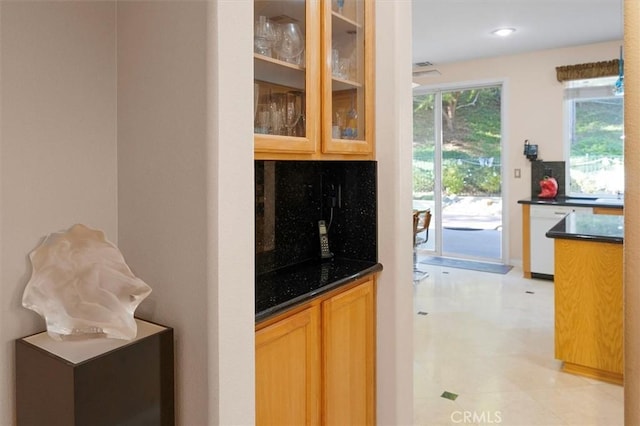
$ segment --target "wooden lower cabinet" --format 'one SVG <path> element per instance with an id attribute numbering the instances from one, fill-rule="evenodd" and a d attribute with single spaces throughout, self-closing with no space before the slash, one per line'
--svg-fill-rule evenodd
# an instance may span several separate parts
<path id="1" fill-rule="evenodd" d="M 622 385 L 623 376 L 623 245 L 603 242 L 555 239 L 556 262 L 555 267 L 555 357 L 565 362 L 562 370 Z"/>
<path id="2" fill-rule="evenodd" d="M 320 310 L 318 306 L 313 306 L 256 332 L 256 425 L 319 425 L 320 405 L 320 340 L 319 330 Z"/>
<path id="3" fill-rule="evenodd" d="M 308 305 L 290 315 L 286 314 L 265 326 L 258 325 L 256 333 L 256 425 L 375 425 L 375 283 L 373 277 L 311 301 Z"/>
<path id="4" fill-rule="evenodd" d="M 374 293 L 373 282 L 368 282 L 325 301 L 322 307 L 323 319 L 322 326 L 323 348 L 323 374 L 324 382 L 323 419 L 326 425 L 375 425 L 375 395 L 374 391 L 375 365 L 375 341 Z"/>

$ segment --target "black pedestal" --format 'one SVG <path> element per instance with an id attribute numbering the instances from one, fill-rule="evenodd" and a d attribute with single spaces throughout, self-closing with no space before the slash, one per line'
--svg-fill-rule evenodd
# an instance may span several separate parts
<path id="1" fill-rule="evenodd" d="M 58 342 L 50 338 L 45 332 L 16 340 L 16 413 L 18 425 L 105 426 L 174 425 L 174 378 L 173 329 L 137 319 L 138 333 L 136 339 L 129 341 L 114 339 L 96 339 Z"/>

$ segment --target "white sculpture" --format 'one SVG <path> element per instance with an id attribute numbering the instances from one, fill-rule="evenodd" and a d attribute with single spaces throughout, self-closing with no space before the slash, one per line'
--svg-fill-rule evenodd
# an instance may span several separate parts
<path id="1" fill-rule="evenodd" d="M 136 338 L 137 328 L 133 315 L 136 308 L 151 293 L 151 288 L 140 279 L 134 276 L 117 247 L 105 239 L 104 233 L 81 224 L 76 224 L 66 231 L 48 235 L 42 243 L 29 254 L 32 265 L 32 275 L 24 291 L 22 302 L 23 306 L 36 312 L 45 318 L 48 334 L 55 340 L 74 338 L 106 337 L 130 340 Z"/>

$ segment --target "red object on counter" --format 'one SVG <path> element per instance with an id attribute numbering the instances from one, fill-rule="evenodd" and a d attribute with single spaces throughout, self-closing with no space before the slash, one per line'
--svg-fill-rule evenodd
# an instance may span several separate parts
<path id="1" fill-rule="evenodd" d="M 541 191 L 538 195 L 539 198 L 556 198 L 558 191 L 558 184 L 555 178 L 545 176 L 540 182 Z"/>

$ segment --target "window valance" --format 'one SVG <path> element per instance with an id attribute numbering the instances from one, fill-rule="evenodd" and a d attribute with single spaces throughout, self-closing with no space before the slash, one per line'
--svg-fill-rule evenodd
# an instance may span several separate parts
<path id="1" fill-rule="evenodd" d="M 619 59 L 614 59 L 614 60 L 581 64 L 556 67 L 557 79 L 560 82 L 571 80 L 577 80 L 595 78 L 612 76 L 616 76 L 619 72 Z"/>

